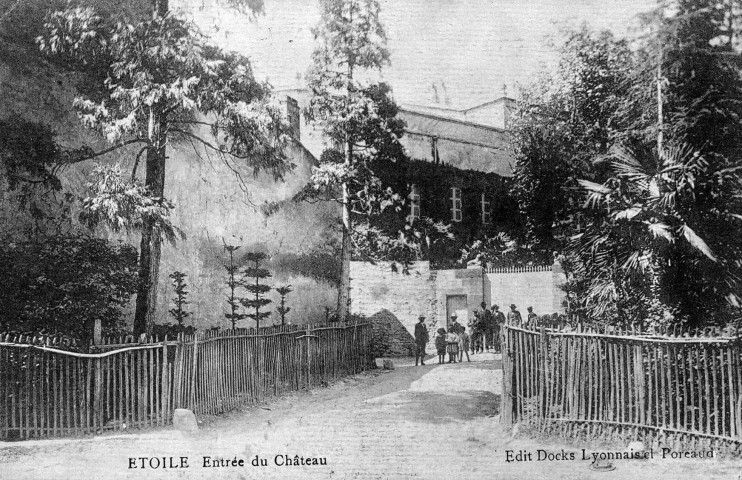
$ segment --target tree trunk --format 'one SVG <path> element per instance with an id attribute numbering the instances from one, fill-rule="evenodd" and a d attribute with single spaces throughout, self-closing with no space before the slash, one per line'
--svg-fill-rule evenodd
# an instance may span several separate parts
<path id="1" fill-rule="evenodd" d="M 342 238 L 341 261 L 341 276 L 338 295 L 337 315 L 339 321 L 346 321 L 349 313 L 350 297 L 350 273 L 351 251 L 351 215 L 350 196 L 347 182 L 344 182 L 342 186 L 343 199 L 342 208 Z M 345 163 L 350 168 L 352 156 L 352 146 L 349 140 L 346 144 Z"/>
<path id="2" fill-rule="evenodd" d="M 341 258 L 341 276 L 338 295 L 337 316 L 337 320 L 343 322 L 347 321 L 351 302 L 350 293 L 351 233 L 351 214 L 350 195 L 347 180 L 342 185 L 342 235 Z M 353 160 L 353 137 L 346 124 L 345 141 L 345 159 L 344 164 L 349 171 Z M 354 63 L 352 59 L 348 62 L 347 93 L 346 101 L 350 101 L 353 94 L 352 84 L 354 71 Z M 353 21 L 353 13 L 351 7 L 350 18 L 351 25 Z"/>
<path id="3" fill-rule="evenodd" d="M 161 239 L 159 230 L 151 219 L 143 219 L 140 247 L 139 272 L 139 283 L 137 292 L 133 330 L 134 337 L 150 332 L 155 318 L 161 249 Z M 161 106 L 155 105 L 150 108 L 148 132 L 149 145 L 147 149 L 145 185 L 152 196 L 164 197 L 165 168 L 166 156 L 165 121 Z M 153 20 L 167 15 L 169 8 L 169 0 L 152 0 L 152 12 Z"/>
<path id="4" fill-rule="evenodd" d="M 135 336 L 150 332 L 155 319 L 155 315 L 161 251 L 161 235 L 159 229 L 151 219 L 145 218 L 143 221 L 140 248 L 139 271 L 139 284 L 137 293 L 133 331 Z M 152 196 L 159 197 L 164 197 L 165 173 L 166 159 L 165 124 L 160 107 L 155 106 L 150 109 L 149 128 L 149 144 L 146 157 L 146 170 L 145 185 Z"/>

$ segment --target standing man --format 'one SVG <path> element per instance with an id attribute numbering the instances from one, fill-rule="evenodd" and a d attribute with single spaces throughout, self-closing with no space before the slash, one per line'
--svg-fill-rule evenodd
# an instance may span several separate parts
<path id="1" fill-rule="evenodd" d="M 471 333 L 470 336 L 470 345 L 472 354 L 479 352 L 481 349 L 483 333 L 483 324 L 480 313 L 478 311 L 474 311 L 470 321 L 468 325 Z"/>
<path id="2" fill-rule="evenodd" d="M 425 348 L 429 340 L 429 334 L 426 326 L 424 323 L 425 317 L 420 315 L 419 321 L 415 326 L 416 359 L 415 367 L 418 365 L 418 358 L 420 361 L 420 365 L 424 366 L 425 352 Z"/>
<path id="3" fill-rule="evenodd" d="M 495 350 L 498 354 L 501 350 L 500 341 L 500 332 L 501 326 L 506 322 L 505 316 L 503 312 L 499 311 L 499 306 L 493 303 L 492 310 L 492 315 L 494 319 L 494 342 Z"/>
<path id="4" fill-rule="evenodd" d="M 493 345 L 494 323 L 494 318 L 490 311 L 488 310 L 485 302 L 481 302 L 482 314 L 482 319 L 484 324 L 485 342 L 485 350 L 488 351 L 495 345 Z"/>
<path id="5" fill-rule="evenodd" d="M 537 325 L 538 321 L 538 315 L 533 312 L 533 308 L 534 307 L 531 306 L 527 307 L 528 314 L 527 315 L 527 322 L 529 326 L 533 326 L 534 327 Z"/>
<path id="6" fill-rule="evenodd" d="M 511 311 L 507 315 L 507 320 L 510 325 L 520 326 L 522 322 L 522 317 L 515 304 L 511 304 L 510 307 Z"/>

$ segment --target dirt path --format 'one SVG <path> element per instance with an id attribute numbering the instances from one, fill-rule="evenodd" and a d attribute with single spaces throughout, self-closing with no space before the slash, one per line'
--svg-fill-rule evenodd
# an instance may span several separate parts
<path id="1" fill-rule="evenodd" d="M 547 479 L 608 479 L 709 478 L 742 479 L 742 463 L 717 460 L 660 460 L 614 462 L 617 470 L 597 473 L 589 469 L 589 461 L 580 461 L 580 446 L 569 446 L 523 438 L 510 439 L 498 424 L 500 381 L 499 361 L 489 354 L 474 356 L 472 363 L 414 367 L 400 360 L 395 371 L 375 371 L 323 388 L 282 398 L 262 407 L 206 420 L 198 434 L 188 435 L 169 429 L 142 434 L 128 434 L 95 438 L 19 442 L 0 445 L 0 479 L 48 479 L 167 478 L 190 479 L 213 478 L 244 479 L 258 478 L 339 479 Z M 129 469 L 130 457 L 174 457 L 173 464 L 188 456 L 189 468 Z M 538 450 L 575 452 L 576 461 L 537 461 Z M 205 455 L 214 459 L 243 459 L 245 466 L 203 467 Z M 326 460 L 326 465 L 294 466 L 282 465 L 296 456 Z M 533 462 L 506 462 L 507 450 L 532 452 Z M 251 466 L 257 454 L 268 466 Z"/>

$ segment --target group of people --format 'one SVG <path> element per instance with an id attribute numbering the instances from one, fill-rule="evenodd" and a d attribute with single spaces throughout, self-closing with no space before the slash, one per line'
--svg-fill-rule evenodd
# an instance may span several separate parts
<path id="1" fill-rule="evenodd" d="M 499 310 L 499 306 L 495 304 L 488 310 L 486 303 L 482 301 L 480 310 L 475 310 L 473 317 L 467 325 L 471 334 L 467 333 L 467 328 L 459 323 L 457 315 L 451 315 L 451 320 L 448 330 L 441 328 L 436 331 L 435 346 L 437 351 L 439 364 L 445 363 L 445 357 L 448 353 L 448 363 L 462 362 L 464 353 L 470 362 L 469 351 L 473 354 L 492 350 L 497 353 L 501 351 L 499 339 L 500 328 L 506 321 L 513 325 L 522 325 L 523 319 L 515 304 L 511 304 L 507 316 Z M 424 316 L 420 316 L 415 327 L 416 359 L 415 365 L 425 365 L 425 348 L 430 339 Z M 538 317 L 529 305 L 527 319 L 528 323 L 537 321 Z"/>
<path id="2" fill-rule="evenodd" d="M 448 363 L 454 363 L 463 361 L 463 355 L 466 354 L 467 359 L 470 363 L 469 351 L 470 345 L 470 337 L 466 332 L 466 328 L 457 322 L 457 315 L 451 317 L 452 323 L 448 330 L 440 327 L 437 331 L 437 335 L 435 339 L 435 344 L 438 356 L 438 363 L 441 364 L 445 363 L 445 357 L 447 352 L 449 357 Z"/>

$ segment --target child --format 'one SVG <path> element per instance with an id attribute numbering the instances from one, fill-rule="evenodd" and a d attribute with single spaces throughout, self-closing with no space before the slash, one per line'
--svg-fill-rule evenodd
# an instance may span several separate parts
<path id="1" fill-rule="evenodd" d="M 458 356 L 458 350 L 459 338 L 456 332 L 455 333 L 456 328 L 450 327 L 446 339 L 447 345 L 447 349 L 449 356 L 449 363 L 455 363 Z"/>
<path id="2" fill-rule="evenodd" d="M 440 327 L 437 331 L 437 335 L 435 339 L 435 344 L 438 355 L 439 364 L 445 363 L 446 345 L 446 330 Z"/>
<path id="3" fill-rule="evenodd" d="M 459 333 L 459 362 L 462 362 L 464 353 L 466 353 L 467 361 L 470 362 L 469 353 L 470 342 L 470 338 L 465 329 Z"/>

